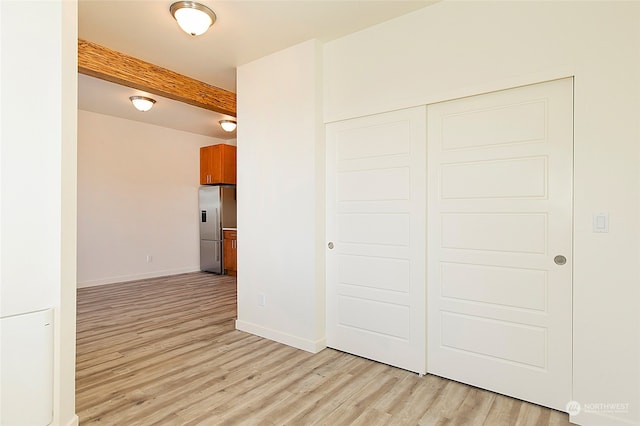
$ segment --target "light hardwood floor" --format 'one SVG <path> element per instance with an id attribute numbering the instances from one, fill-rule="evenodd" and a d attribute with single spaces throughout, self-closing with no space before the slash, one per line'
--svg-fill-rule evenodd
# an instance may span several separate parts
<path id="1" fill-rule="evenodd" d="M 569 425 L 568 415 L 430 375 L 421 378 L 412 373 L 327 348 L 315 355 L 235 330 L 236 306 L 236 278 L 203 273 L 195 273 L 161 278 L 78 289 L 76 409 L 82 425 L 225 425 L 248 424 L 275 425 L 378 425 Z"/>

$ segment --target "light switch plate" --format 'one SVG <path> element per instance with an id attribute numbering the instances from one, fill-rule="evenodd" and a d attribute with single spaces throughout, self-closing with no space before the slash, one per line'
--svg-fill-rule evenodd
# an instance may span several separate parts
<path id="1" fill-rule="evenodd" d="M 593 233 L 609 233 L 609 216 L 608 212 L 599 212 L 593 214 Z"/>

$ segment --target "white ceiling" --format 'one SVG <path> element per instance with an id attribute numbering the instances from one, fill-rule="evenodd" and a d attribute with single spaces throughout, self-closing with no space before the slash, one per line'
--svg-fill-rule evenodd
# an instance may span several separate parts
<path id="1" fill-rule="evenodd" d="M 214 10 L 218 20 L 205 35 L 194 38 L 183 32 L 168 11 L 173 0 L 80 0 L 78 5 L 79 37 L 219 87 L 235 92 L 236 84 L 236 67 L 304 41 L 315 38 L 325 42 L 410 12 L 432 4 L 434 0 L 298 0 L 278 1 L 266 0 L 198 1 Z M 235 132 L 230 134 L 220 131 L 217 121 L 226 117 L 216 113 L 153 95 L 158 102 L 150 112 L 141 113 L 133 109 L 127 97 L 143 92 L 80 75 L 78 108 L 225 139 L 235 138 Z"/>
<path id="2" fill-rule="evenodd" d="M 232 117 L 166 98 L 85 75 L 79 74 L 78 79 L 78 105 L 79 109 L 147 123 L 217 138 L 222 139 L 235 139 L 236 131 L 228 133 L 222 130 L 218 123 L 221 119 L 236 119 Z M 128 97 L 136 95 L 141 95 L 153 98 L 157 101 L 149 112 L 140 112 L 134 108 Z"/>

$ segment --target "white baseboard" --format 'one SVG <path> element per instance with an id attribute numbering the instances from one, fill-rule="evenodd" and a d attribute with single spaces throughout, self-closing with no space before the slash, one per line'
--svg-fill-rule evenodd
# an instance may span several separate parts
<path id="1" fill-rule="evenodd" d="M 77 288 L 89 287 L 115 283 L 139 280 L 180 274 L 185 273 L 196 272 L 200 270 L 199 266 L 194 266 L 190 267 L 178 268 L 154 271 L 142 273 L 125 275 L 106 277 L 88 280 L 80 281 L 77 282 Z"/>
<path id="2" fill-rule="evenodd" d="M 611 414 L 594 412 L 580 412 L 578 415 L 570 416 L 570 423 L 583 426 L 626 426 L 639 425 L 639 421 L 628 420 Z"/>
<path id="3" fill-rule="evenodd" d="M 236 329 L 242 331 L 246 332 L 293 347 L 312 353 L 317 353 L 326 348 L 326 339 L 324 338 L 315 341 L 302 338 L 254 324 L 239 320 L 236 320 Z"/>
<path id="4" fill-rule="evenodd" d="M 77 415 L 74 415 L 72 419 L 67 423 L 67 426 L 79 426 L 79 419 Z"/>

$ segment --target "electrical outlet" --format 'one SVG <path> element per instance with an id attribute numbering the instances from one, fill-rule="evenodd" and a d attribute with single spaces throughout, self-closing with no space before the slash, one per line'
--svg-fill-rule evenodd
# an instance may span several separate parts
<path id="1" fill-rule="evenodd" d="M 146 257 L 146 261 L 147 263 L 151 263 L 153 259 L 151 255 L 147 255 Z"/>
<path id="2" fill-rule="evenodd" d="M 609 233 L 609 212 L 599 212 L 597 213 L 593 213 L 593 226 L 592 231 L 595 233 Z"/>
<path id="3" fill-rule="evenodd" d="M 258 306 L 265 306 L 266 302 L 266 298 L 265 294 L 259 294 L 258 297 Z"/>

